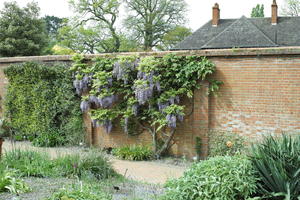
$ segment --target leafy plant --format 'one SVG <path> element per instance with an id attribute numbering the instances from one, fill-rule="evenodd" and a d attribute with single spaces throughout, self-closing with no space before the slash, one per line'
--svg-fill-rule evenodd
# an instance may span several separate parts
<path id="1" fill-rule="evenodd" d="M 60 189 L 59 191 L 52 194 L 51 197 L 50 197 L 45 200 L 112 200 L 112 196 L 110 194 L 103 192 L 102 188 L 97 187 L 97 185 L 84 184 L 80 183 L 81 184 L 77 184 L 70 186 L 72 187 L 64 188 Z"/>
<path id="2" fill-rule="evenodd" d="M 245 149 L 245 141 L 243 137 L 238 135 L 238 134 L 226 131 L 211 131 L 209 135 L 209 156 L 214 156 L 233 155 L 243 152 Z"/>
<path id="3" fill-rule="evenodd" d="M 258 179 L 255 174 L 255 172 L 250 161 L 246 157 L 234 156 L 218 156 L 196 163 L 188 170 L 184 174 L 181 178 L 168 181 L 166 184 L 166 193 L 159 199 L 164 200 L 210 200 L 212 199 L 227 200 L 246 199 L 255 193 L 257 189 L 257 183 Z"/>
<path id="4" fill-rule="evenodd" d="M 93 121 L 93 126 L 102 126 L 107 133 L 111 132 L 117 120 L 123 128 L 126 134 L 132 133 L 129 127 L 137 127 L 132 124 L 134 123 L 139 127 L 137 132 L 142 132 L 146 130 L 152 137 L 154 154 L 158 157 L 167 152 L 172 144 L 176 128 L 183 119 L 185 114 L 184 111 L 185 106 L 181 102 L 181 98 L 187 97 L 192 98 L 193 90 L 201 88 L 199 81 L 209 80 L 210 84 L 209 91 L 212 92 L 217 90 L 220 84 L 219 81 L 209 79 L 209 76 L 214 73 L 215 69 L 214 64 L 205 58 L 194 56 L 177 56 L 173 53 L 160 58 L 151 56 L 138 58 L 137 56 L 120 56 L 116 58 L 99 57 L 90 65 L 85 62 L 84 56 L 80 55 L 73 56 L 74 63 L 70 70 L 75 77 L 74 84 L 78 95 L 82 95 L 82 99 L 81 108 L 83 112 L 89 112 Z"/>
<path id="5" fill-rule="evenodd" d="M 300 136 L 295 136 L 295 137 L 284 135 L 278 138 L 270 136 L 266 137 L 261 144 L 254 145 L 252 149 L 253 154 L 251 158 L 252 162 L 254 166 L 261 178 L 261 183 L 260 192 L 263 194 L 268 194 L 272 196 L 277 196 L 272 198 L 275 199 L 295 200 L 300 198 Z"/>
<path id="6" fill-rule="evenodd" d="M 113 155 L 114 155 L 121 159 L 128 160 L 136 160 L 134 161 L 148 160 L 152 158 L 153 157 L 153 153 L 151 149 L 147 146 L 138 145 L 134 145 L 132 146 L 126 146 L 118 148 L 113 149 Z"/>
<path id="7" fill-rule="evenodd" d="M 30 189 L 22 180 L 17 177 L 17 171 L 13 170 L 9 170 L 5 169 L 6 170 L 1 169 L 3 170 L 0 170 L 0 192 L 9 192 L 14 194 L 18 194 L 28 192 L 30 191 Z"/>
<path id="8" fill-rule="evenodd" d="M 11 65 L 3 71 L 9 80 L 9 84 L 5 100 L 5 112 L 6 118 L 18 139 L 29 138 L 33 139 L 35 145 L 40 146 L 56 146 L 66 144 L 77 144 L 83 140 L 84 129 L 82 116 L 79 107 L 79 99 L 74 92 L 72 85 L 72 77 L 67 66 L 62 65 L 48 66 L 36 63 L 25 63 L 17 65 Z"/>

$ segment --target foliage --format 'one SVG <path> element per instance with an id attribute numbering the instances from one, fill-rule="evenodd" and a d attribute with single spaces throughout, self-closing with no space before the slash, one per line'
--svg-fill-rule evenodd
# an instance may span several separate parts
<path id="1" fill-rule="evenodd" d="M 187 28 L 183 26 L 179 26 L 177 25 L 171 30 L 166 33 L 163 37 L 161 43 L 157 48 L 161 50 L 169 50 L 177 44 L 182 41 L 187 37 L 192 34 L 192 33 L 191 29 Z"/>
<path id="2" fill-rule="evenodd" d="M 133 146 L 126 146 L 118 148 L 113 149 L 113 155 L 114 155 L 121 159 L 128 160 L 132 160 L 136 161 L 147 160 L 151 159 L 153 157 L 153 153 L 151 149 L 149 147 L 140 145 L 135 145 Z"/>
<path id="3" fill-rule="evenodd" d="M 101 180 L 116 176 L 116 172 L 112 169 L 111 165 L 105 157 L 100 153 L 93 152 L 87 153 L 83 155 L 76 154 L 72 155 L 64 155 L 52 160 L 48 154 L 34 151 L 30 150 L 24 150 L 17 149 L 10 151 L 6 152 L 3 158 L 2 165 L 10 169 L 17 170 L 19 175 L 27 177 L 31 176 L 38 177 L 57 177 L 61 176 L 66 177 L 93 178 Z"/>
<path id="4" fill-rule="evenodd" d="M 56 37 L 58 33 L 58 31 L 63 25 L 64 20 L 66 20 L 67 19 L 56 17 L 57 16 L 52 16 L 46 15 L 46 16 L 42 18 L 45 21 L 47 34 L 49 38 L 56 39 Z"/>
<path id="5" fill-rule="evenodd" d="M 22 176 L 47 177 L 52 174 L 52 168 L 53 166 L 49 157 L 47 154 L 35 152 L 35 151 L 26 150 L 14 149 L 14 150 L 6 152 L 4 155 L 3 160 L 3 165 L 11 169 L 17 170 L 19 175 Z"/>
<path id="6" fill-rule="evenodd" d="M 97 153 L 90 153 L 82 156 L 78 154 L 72 155 L 68 155 L 60 157 L 55 160 L 54 161 L 54 165 L 55 171 L 57 171 L 63 176 L 70 176 L 82 178 L 85 177 L 93 177 L 99 180 L 104 179 L 106 179 L 112 177 L 116 175 L 107 159 L 101 154 Z"/>
<path id="7" fill-rule="evenodd" d="M 284 3 L 284 5 L 282 9 L 281 14 L 285 16 L 300 16 L 300 0 L 285 0 Z"/>
<path id="8" fill-rule="evenodd" d="M 58 192 L 53 193 L 51 197 L 47 198 L 47 200 L 112 200 L 112 196 L 109 194 L 103 192 L 102 188 L 100 188 L 94 185 L 88 184 L 84 184 L 80 184 L 72 185 L 71 187 L 65 188 L 60 189 Z"/>
<path id="9" fill-rule="evenodd" d="M 253 8 L 251 13 L 251 17 L 253 18 L 258 17 L 264 17 L 264 6 L 263 4 L 259 5 L 261 4 L 257 4 L 256 7 Z"/>
<path id="10" fill-rule="evenodd" d="M 40 55 L 43 49 L 46 45 L 46 39 L 45 28 L 43 20 L 38 18 L 39 14 L 39 8 L 36 3 L 29 3 L 26 7 L 22 8 L 19 7 L 16 2 L 4 2 L 4 8 L 0 12 L 0 27 L 1 31 L 0 38 L 0 56 L 6 57 L 13 56 L 25 56 Z"/>
<path id="11" fill-rule="evenodd" d="M 300 136 L 293 137 L 291 136 L 284 135 L 280 138 L 276 138 L 271 136 L 266 137 L 262 143 L 257 145 L 253 146 L 253 151 L 252 162 L 255 168 L 258 172 L 261 178 L 262 187 L 260 188 L 262 194 L 276 194 L 276 196 L 281 196 L 281 198 L 273 198 L 278 199 L 295 200 L 300 198 Z"/>
<path id="12" fill-rule="evenodd" d="M 84 131 L 83 126 L 82 116 L 78 107 L 79 101 L 74 92 L 72 86 L 72 79 L 71 74 L 68 70 L 67 66 L 48 66 L 36 63 L 26 63 L 18 65 L 12 65 L 4 70 L 5 75 L 9 80 L 9 84 L 5 100 L 5 106 L 6 116 L 9 121 L 16 135 L 28 136 L 35 138 L 34 144 L 38 146 L 54 146 L 68 144 L 77 144 L 82 140 Z"/>
<path id="13" fill-rule="evenodd" d="M 5 169 L 6 170 L 0 169 L 0 193 L 3 192 L 9 192 L 14 194 L 18 194 L 28 192 L 30 191 L 30 189 L 22 180 L 17 177 L 17 171 L 13 170 L 9 170 Z"/>
<path id="14" fill-rule="evenodd" d="M 159 0 L 161 1 L 153 0 L 126 0 L 127 8 L 129 12 L 126 22 L 127 27 L 131 30 L 138 40 L 142 41 L 145 50 L 150 50 L 161 42 L 165 34 L 172 30 L 176 25 L 180 25 L 185 21 L 186 5 L 185 0 Z"/>
<path id="15" fill-rule="evenodd" d="M 255 172 L 249 160 L 245 157 L 233 156 L 224 156 L 222 157 L 214 157 L 207 160 L 196 163 L 187 171 L 184 174 L 181 178 L 168 181 L 166 185 L 166 193 L 160 198 L 163 200 L 187 200 L 185 199 L 194 200 L 198 199 L 205 200 L 209 200 L 214 199 L 225 200 L 246 199 L 256 192 L 257 186 L 257 177 L 255 176 Z"/>
<path id="16" fill-rule="evenodd" d="M 209 156 L 213 156 L 234 155 L 243 152 L 245 149 L 245 141 L 243 137 L 235 133 L 226 131 L 211 131 L 209 135 Z"/>
<path id="17" fill-rule="evenodd" d="M 72 55 L 76 53 L 71 49 L 66 47 L 64 47 L 58 45 L 54 45 L 51 50 L 52 51 L 54 55 Z"/>
<path id="18" fill-rule="evenodd" d="M 120 48 L 121 43 L 120 41 L 120 37 L 117 32 L 116 27 L 116 21 L 118 16 L 120 3 L 118 0 L 105 0 L 107 1 L 99 0 L 71 0 L 70 3 L 76 13 L 80 15 L 79 20 L 80 18 L 80 23 L 91 21 L 96 24 L 97 24 L 102 28 L 101 32 L 108 32 L 109 38 L 112 38 L 113 43 L 112 47 L 113 47 L 110 52 L 118 52 Z"/>
<path id="19" fill-rule="evenodd" d="M 66 48 L 78 53 L 89 53 L 91 54 L 105 52 L 113 52 L 115 48 L 114 44 L 114 40 L 104 31 L 98 31 L 103 30 L 103 26 L 99 25 L 87 26 L 85 23 L 79 26 L 74 22 L 70 20 L 66 25 L 59 29 L 59 36 L 58 34 L 59 45 Z M 137 49 L 137 45 L 134 41 L 127 38 L 123 35 L 119 35 L 120 44 L 119 51 L 133 51 Z"/>
<path id="20" fill-rule="evenodd" d="M 73 72 L 75 77 L 74 84 L 77 94 L 82 95 L 81 110 L 85 112 L 89 111 L 95 127 L 102 126 L 107 133 L 111 132 L 115 121 L 121 122 L 125 133 L 129 133 L 128 128 L 129 122 L 133 122 L 143 129 L 150 133 L 153 139 L 154 154 L 158 157 L 165 153 L 170 146 L 175 133 L 175 130 L 178 122 L 183 120 L 185 106 L 180 104 L 180 100 L 187 96 L 192 99 L 193 94 L 193 90 L 201 87 L 198 81 L 202 81 L 206 80 L 210 81 L 210 91 L 217 89 L 220 83 L 219 81 L 210 80 L 209 77 L 215 70 L 215 66 L 205 58 L 194 56 L 177 56 L 172 53 L 161 58 L 156 58 L 151 56 L 139 58 L 136 56 L 120 56 L 116 58 L 110 58 L 102 57 L 96 58 L 93 64 L 89 65 L 84 62 L 84 57 L 80 55 L 73 56 L 74 63 L 70 70 Z M 158 140 L 163 141 L 160 148 L 157 142 Z"/>

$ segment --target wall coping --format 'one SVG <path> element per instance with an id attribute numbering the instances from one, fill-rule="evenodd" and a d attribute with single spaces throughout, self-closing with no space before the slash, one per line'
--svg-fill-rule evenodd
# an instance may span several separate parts
<path id="1" fill-rule="evenodd" d="M 90 59 L 101 56 L 115 57 L 121 55 L 127 55 L 150 56 L 154 56 L 161 57 L 167 54 L 172 53 L 184 56 L 193 55 L 209 57 L 224 57 L 247 56 L 271 56 L 294 55 L 300 55 L 300 47 L 277 47 L 273 48 L 243 48 L 221 49 L 197 50 L 168 51 L 158 52 L 137 52 L 115 53 L 89 54 L 85 55 L 86 59 Z M 38 56 L 16 57 L 8 57 L 0 58 L 0 63 L 17 63 L 31 61 L 56 62 L 54 61 L 71 61 L 72 55 L 50 55 L 48 56 Z"/>

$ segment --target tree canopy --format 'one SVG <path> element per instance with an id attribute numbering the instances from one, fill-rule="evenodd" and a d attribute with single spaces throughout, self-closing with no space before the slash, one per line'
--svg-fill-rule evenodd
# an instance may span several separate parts
<path id="1" fill-rule="evenodd" d="M 40 55 L 46 45 L 45 25 L 43 20 L 39 18 L 39 13 L 40 9 L 36 3 L 29 3 L 26 7 L 22 8 L 18 6 L 16 2 L 4 2 L 4 7 L 0 12 L 0 56 L 7 57 L 19 56 L 23 56 Z"/>
<path id="2" fill-rule="evenodd" d="M 142 41 L 144 50 L 150 50 L 161 42 L 165 34 L 172 30 L 177 25 L 183 24 L 185 21 L 186 8 L 186 4 L 184 0 L 125 0 L 127 8 L 129 12 L 126 22 L 127 27 L 131 30 L 138 40 Z"/>
<path id="3" fill-rule="evenodd" d="M 285 16 L 300 16 L 300 0 L 285 0 L 283 8 L 281 11 L 281 14 Z"/>
<path id="4" fill-rule="evenodd" d="M 256 7 L 253 8 L 251 13 L 251 17 L 253 18 L 258 17 L 264 17 L 264 6 L 263 4 L 259 5 L 261 4 L 257 4 Z"/>
<path id="5" fill-rule="evenodd" d="M 117 32 L 116 23 L 118 17 L 119 11 L 120 2 L 117 0 L 71 0 L 70 3 L 71 5 L 74 9 L 76 13 L 80 15 L 79 22 L 81 24 L 89 21 L 97 24 L 101 26 L 102 28 L 101 32 L 102 31 L 108 30 L 113 41 L 113 47 L 110 52 L 118 52 L 120 48 L 121 43 L 120 41 L 120 37 Z"/>

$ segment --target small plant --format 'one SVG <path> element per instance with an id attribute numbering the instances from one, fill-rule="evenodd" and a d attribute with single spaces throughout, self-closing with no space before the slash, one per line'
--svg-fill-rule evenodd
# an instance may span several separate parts
<path id="1" fill-rule="evenodd" d="M 147 160 L 151 159 L 153 157 L 153 153 L 151 149 L 149 147 L 140 145 L 135 145 L 133 146 L 126 146 L 114 149 L 113 150 L 113 155 L 114 155 L 121 159 L 128 160 L 132 160 L 136 161 Z"/>
<path id="2" fill-rule="evenodd" d="M 159 199 L 164 200 L 209 200 L 213 199 L 224 200 L 246 199 L 256 192 L 258 179 L 255 175 L 255 172 L 250 162 L 247 158 L 239 156 L 218 156 L 194 164 L 189 170 L 185 172 L 183 177 L 168 181 L 166 185 L 166 193 Z"/>
<path id="3" fill-rule="evenodd" d="M 21 179 L 17 178 L 17 171 L 13 170 L 9 170 L 5 169 L 6 170 L 0 170 L 0 192 L 9 192 L 14 194 L 18 194 L 28 192 L 30 191 L 30 189 Z"/>
<path id="4" fill-rule="evenodd" d="M 50 197 L 45 200 L 112 200 L 112 196 L 109 194 L 103 192 L 102 189 L 94 185 L 90 185 L 79 183 L 81 184 L 71 185 L 73 186 L 68 188 L 64 188 L 60 189 L 58 192 L 53 193 L 51 197 Z"/>
<path id="5" fill-rule="evenodd" d="M 200 137 L 196 137 L 196 139 L 195 144 L 196 142 L 195 147 L 197 157 L 197 161 L 201 160 L 200 159 L 201 151 L 201 146 L 202 142 L 201 144 L 201 138 Z"/>
<path id="6" fill-rule="evenodd" d="M 262 143 L 257 145 L 253 146 L 252 151 L 253 151 L 252 162 L 254 166 L 261 178 L 261 183 L 260 192 L 263 194 L 275 195 L 274 199 L 296 200 L 300 198 L 300 136 L 293 137 L 291 136 L 284 135 L 281 137 L 277 138 L 270 136 L 266 137 Z"/>
<path id="7" fill-rule="evenodd" d="M 235 133 L 230 132 L 218 131 L 211 131 L 209 135 L 210 135 L 209 142 L 209 156 L 217 156 L 234 155 L 237 153 L 242 153 L 245 149 L 245 147 L 244 142 L 245 144 L 244 138 Z"/>

